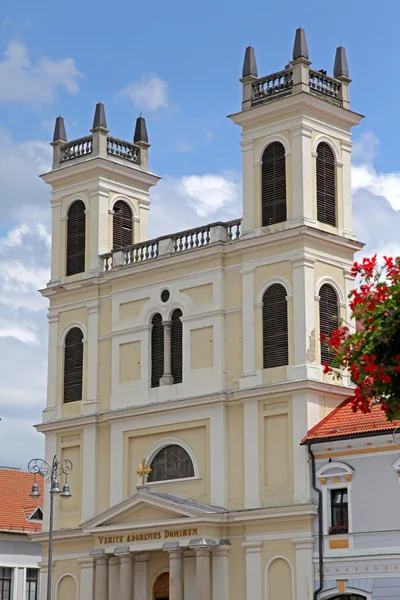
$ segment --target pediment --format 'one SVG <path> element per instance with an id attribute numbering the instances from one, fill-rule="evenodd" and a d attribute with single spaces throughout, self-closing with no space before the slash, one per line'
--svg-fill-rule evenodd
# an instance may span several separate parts
<path id="1" fill-rule="evenodd" d="M 143 523 L 149 524 L 165 522 L 166 523 L 180 519 L 197 519 L 201 516 L 223 513 L 226 509 L 203 504 L 181 497 L 170 494 L 165 494 L 153 493 L 144 488 L 139 490 L 131 497 L 117 504 L 96 516 L 80 525 L 84 530 L 103 528 L 119 525 L 132 526 Z"/>
<path id="2" fill-rule="evenodd" d="M 131 510 L 127 511 L 122 514 L 108 520 L 104 525 L 134 525 L 140 523 L 146 523 L 166 521 L 185 517 L 185 515 L 143 503 L 138 505 Z"/>

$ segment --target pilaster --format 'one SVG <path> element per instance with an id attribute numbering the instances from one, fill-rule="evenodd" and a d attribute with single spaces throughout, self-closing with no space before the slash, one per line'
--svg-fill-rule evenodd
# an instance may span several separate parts
<path id="1" fill-rule="evenodd" d="M 148 558 L 148 554 L 139 554 L 134 557 L 134 600 L 147 600 L 147 574 Z"/>
<path id="2" fill-rule="evenodd" d="M 246 552 L 246 599 L 257 600 L 262 600 L 262 565 L 261 560 L 262 542 L 244 542 L 243 545 Z"/>
<path id="3" fill-rule="evenodd" d="M 290 380 L 307 379 L 321 379 L 321 371 L 320 366 L 316 364 L 316 359 L 315 304 L 314 297 L 315 281 L 314 268 L 315 260 L 304 257 L 301 259 L 296 259 L 292 261 L 293 276 L 293 299 L 294 347 L 294 356 L 293 365 L 288 367 L 288 375 Z"/>
<path id="4" fill-rule="evenodd" d="M 57 396 L 57 382 L 58 334 L 59 314 L 52 315 L 50 312 L 48 316 L 49 329 L 48 334 L 48 367 L 47 390 L 47 402 L 43 417 L 44 421 L 54 420 L 56 417 L 55 410 L 56 412 Z"/>
<path id="5" fill-rule="evenodd" d="M 244 142 L 241 142 L 242 152 L 243 202 L 242 236 L 243 237 L 253 234 L 256 226 L 255 221 L 254 176 L 254 149 L 253 141 L 248 141 Z"/>
<path id="6" fill-rule="evenodd" d="M 94 560 L 90 557 L 81 559 L 77 559 L 80 566 L 80 590 L 79 597 L 82 599 L 93 600 L 94 584 Z M 40 573 L 40 577 L 42 577 L 42 570 Z"/>
<path id="7" fill-rule="evenodd" d="M 84 476 L 82 480 L 82 522 L 96 515 L 97 463 L 97 428 L 96 424 L 85 426 L 83 433 L 83 458 L 82 465 Z"/>
<path id="8" fill-rule="evenodd" d="M 244 475 L 245 483 L 245 508 L 247 509 L 260 507 L 259 461 L 259 418 L 258 399 L 250 399 L 244 401 L 243 409 L 244 415 L 244 463 L 246 466 Z"/>
<path id="9" fill-rule="evenodd" d="M 184 553 L 184 600 L 196 600 L 196 591 L 194 583 L 196 578 L 196 561 L 195 554 L 193 550 L 186 550 Z"/>
<path id="10" fill-rule="evenodd" d="M 51 281 L 56 281 L 62 276 L 60 259 L 61 251 L 61 201 L 52 201 L 52 239 L 53 241 L 51 247 Z"/>
<path id="11" fill-rule="evenodd" d="M 293 539 L 290 541 L 295 545 L 296 553 L 296 580 L 297 600 L 309 600 L 313 590 L 314 584 L 313 548 L 313 537 L 309 537 Z"/>
<path id="12" fill-rule="evenodd" d="M 108 555 L 104 554 L 95 556 L 95 589 L 94 600 L 108 600 Z"/>
<path id="13" fill-rule="evenodd" d="M 342 166 L 341 170 L 342 180 L 342 192 L 343 214 L 343 234 L 348 237 L 355 238 L 355 235 L 352 230 L 352 201 L 351 178 L 351 157 L 352 143 L 347 141 L 341 141 Z"/>
<path id="14" fill-rule="evenodd" d="M 230 544 L 227 540 L 226 543 L 220 545 L 212 551 L 212 597 L 221 600 L 229 600 L 230 596 L 229 593 L 229 566 L 228 557 L 230 548 Z"/>
<path id="15" fill-rule="evenodd" d="M 86 400 L 81 405 L 81 414 L 89 414 L 97 412 L 99 407 L 98 404 L 98 343 L 99 313 L 100 305 L 97 301 L 87 306 L 88 314 L 87 353 L 87 385 Z"/>
<path id="16" fill-rule="evenodd" d="M 308 224 L 315 224 L 315 220 L 313 216 L 313 200 L 314 196 L 313 191 L 312 162 L 311 141 L 312 133 L 312 129 L 302 124 L 291 130 L 291 134 L 292 180 L 292 188 L 293 220 L 297 225 Z"/>
<path id="17" fill-rule="evenodd" d="M 99 255 L 109 252 L 110 247 L 109 232 L 109 193 L 108 189 L 102 189 L 99 184 L 96 188 L 90 190 L 89 207 L 90 205 L 90 213 L 87 217 L 90 223 L 89 230 L 89 272 L 98 273 L 100 269 Z"/>
<path id="18" fill-rule="evenodd" d="M 128 547 L 124 548 L 121 548 L 118 554 L 120 561 L 120 589 L 119 596 L 115 597 L 121 600 L 132 600 L 134 580 L 133 577 L 133 555 L 129 551 Z M 136 572 L 135 574 L 135 581 L 136 579 Z M 136 594 L 134 599 L 136 600 Z M 109 600 L 113 600 L 112 598 Z"/>
<path id="19" fill-rule="evenodd" d="M 169 600 L 184 600 L 183 589 L 183 562 L 182 551 L 179 547 L 179 542 L 165 543 L 163 549 L 168 552 L 169 558 L 169 581 L 170 591 Z"/>
<path id="20" fill-rule="evenodd" d="M 242 327 L 243 349 L 243 371 L 240 380 L 240 388 L 253 387 L 261 384 L 260 375 L 256 371 L 255 340 L 255 320 L 254 297 L 254 267 L 246 267 L 241 270 L 242 282 Z"/>
<path id="21" fill-rule="evenodd" d="M 171 335 L 172 321 L 163 321 L 164 343 L 164 370 L 163 375 L 160 380 L 160 384 L 161 386 L 173 384 L 173 377 L 171 371 Z"/>

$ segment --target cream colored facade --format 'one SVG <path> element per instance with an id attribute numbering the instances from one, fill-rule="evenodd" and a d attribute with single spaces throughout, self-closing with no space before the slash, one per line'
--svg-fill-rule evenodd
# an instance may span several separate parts
<path id="1" fill-rule="evenodd" d="M 230 240 L 230 225 L 218 224 L 208 229 L 209 243 L 177 252 L 176 234 L 157 241 L 158 257 L 131 262 L 124 251 L 111 253 L 113 204 L 121 198 L 132 208 L 134 243 L 146 251 L 147 225 L 151 215 L 149 191 L 159 180 L 147 167 L 148 145 L 140 142 L 141 164 L 108 153 L 106 128 L 93 129 L 91 154 L 64 159 L 66 142 L 55 141 L 53 170 L 42 177 L 52 187 L 53 235 L 51 280 L 42 294 L 49 298 L 49 367 L 47 404 L 39 430 L 46 435 L 46 458 L 67 457 L 75 464 L 69 483 L 73 498 L 56 506 L 54 561 L 54 597 L 60 600 L 114 600 L 153 600 L 154 583 L 161 574 L 170 572 L 169 600 L 310 600 L 314 587 L 312 523 L 317 509 L 312 503 L 306 449 L 299 444 L 306 431 L 349 394 L 349 388 L 322 375 L 319 338 L 319 288 L 328 281 L 337 290 L 342 318 L 349 315 L 346 298 L 351 285 L 350 271 L 354 254 L 361 246 L 352 232 L 350 171 L 351 129 L 362 117 L 349 109 L 347 78 L 335 79 L 340 92 L 334 102 L 325 92 L 314 93 L 309 83 L 309 61 L 299 57 L 289 65 L 294 77 L 288 93 L 255 103 L 254 90 L 258 80 L 253 74 L 243 77 L 243 109 L 230 117 L 242 130 L 243 182 L 243 215 L 240 238 Z M 150 388 L 151 317 L 159 312 L 166 322 L 177 307 L 183 312 L 183 383 Z M 281 283 L 288 293 L 289 366 L 263 369 L 262 296 L 272 283 Z M 279 140 L 286 150 L 287 221 L 267 227 L 261 225 L 261 157 L 266 145 Z M 194 477 L 149 484 L 143 488 L 136 472 L 142 456 L 149 465 L 158 450 L 169 444 L 183 445 L 193 461 Z M 327 141 L 335 157 L 337 228 L 316 221 L 316 149 L 319 141 Z M 77 325 L 84 333 L 84 365 L 82 401 L 63 404 L 63 364 L 65 334 Z M 79 198 L 86 206 L 86 272 L 66 277 L 66 219 L 69 206 Z M 159 294 L 167 288 L 170 300 L 163 304 Z M 36 538 L 43 543 L 45 561 L 46 533 Z M 47 576 L 43 565 L 42 583 Z"/>

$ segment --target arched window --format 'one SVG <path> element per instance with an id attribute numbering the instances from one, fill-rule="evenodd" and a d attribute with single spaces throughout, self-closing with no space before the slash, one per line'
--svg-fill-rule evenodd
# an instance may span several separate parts
<path id="1" fill-rule="evenodd" d="M 316 170 L 317 196 L 317 220 L 336 227 L 336 193 L 335 170 L 335 159 L 334 154 L 330 146 L 326 142 L 321 142 L 317 147 Z"/>
<path id="2" fill-rule="evenodd" d="M 129 205 L 121 200 L 115 203 L 113 209 L 114 212 L 113 217 L 113 249 L 116 250 L 133 244 L 132 229 L 133 222 L 132 217 L 132 211 Z"/>
<path id="3" fill-rule="evenodd" d="M 164 331 L 161 314 L 157 313 L 153 317 L 151 322 L 152 326 L 151 337 L 151 387 L 158 387 L 160 384 L 160 378 L 162 377 L 164 370 Z"/>
<path id="4" fill-rule="evenodd" d="M 272 224 L 286 221 L 287 216 L 286 201 L 286 170 L 285 149 L 281 142 L 273 142 L 265 148 L 262 158 L 262 226 L 267 226 Z"/>
<path id="5" fill-rule="evenodd" d="M 266 291 L 263 296 L 263 368 L 267 368 L 288 365 L 288 318 L 287 309 L 286 290 L 282 284 L 272 284 Z"/>
<path id="6" fill-rule="evenodd" d="M 180 309 L 175 309 L 172 314 L 171 339 L 171 371 L 174 384 L 181 383 L 182 381 L 182 362 L 183 358 L 182 347 L 182 320 L 181 322 L 182 312 Z"/>
<path id="7" fill-rule="evenodd" d="M 148 482 L 162 481 L 185 478 L 194 477 L 194 467 L 191 459 L 187 451 L 182 447 L 178 445 L 170 445 L 165 447 L 156 454 L 150 465 L 152 470 L 147 479 Z"/>
<path id="8" fill-rule="evenodd" d="M 78 327 L 73 327 L 67 334 L 65 339 L 64 362 L 64 403 L 82 400 L 83 366 L 83 335 L 82 330 Z"/>
<path id="9" fill-rule="evenodd" d="M 320 335 L 330 336 L 334 330 L 338 328 L 339 324 L 339 308 L 338 297 L 336 292 L 332 285 L 329 284 L 325 284 L 321 286 L 319 293 L 320 298 L 319 303 Z M 333 360 L 334 356 L 329 350 L 327 341 L 323 340 L 320 344 L 321 352 L 321 363 L 326 363 L 331 364 Z"/>
<path id="10" fill-rule="evenodd" d="M 72 203 L 68 211 L 67 220 L 67 255 L 66 276 L 78 273 L 84 272 L 85 268 L 85 205 L 80 199 Z"/>

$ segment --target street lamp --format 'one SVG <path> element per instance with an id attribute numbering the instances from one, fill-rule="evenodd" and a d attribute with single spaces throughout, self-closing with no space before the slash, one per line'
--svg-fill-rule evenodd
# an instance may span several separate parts
<path id="1" fill-rule="evenodd" d="M 51 466 L 45 460 L 39 459 L 32 459 L 28 465 L 28 471 L 34 475 L 34 480 L 30 496 L 36 499 L 40 497 L 40 494 L 36 479 L 37 474 L 41 475 L 50 486 L 50 513 L 49 536 L 48 561 L 47 600 L 51 600 L 52 582 L 52 552 L 53 534 L 54 512 L 54 498 L 57 494 L 66 499 L 71 497 L 67 477 L 72 472 L 73 466 L 72 462 L 67 459 L 63 459 L 59 460 L 57 456 L 54 456 Z M 61 492 L 58 476 L 65 475 L 64 484 Z"/>

